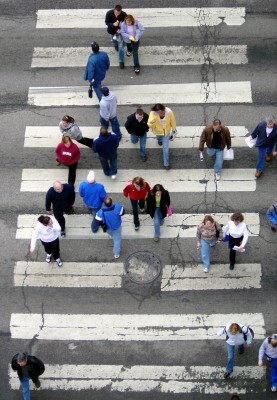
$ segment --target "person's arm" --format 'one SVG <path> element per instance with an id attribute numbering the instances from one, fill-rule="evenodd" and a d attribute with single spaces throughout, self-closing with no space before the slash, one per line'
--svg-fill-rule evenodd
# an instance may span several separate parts
<path id="1" fill-rule="evenodd" d="M 30 251 L 31 253 L 35 251 L 36 246 L 36 242 L 39 236 L 40 228 L 41 228 L 41 224 L 38 222 L 36 225 L 36 226 L 32 234 L 31 242 L 30 247 Z"/>
<path id="2" fill-rule="evenodd" d="M 219 223 L 215 222 L 216 228 L 219 232 L 219 237 L 216 239 L 218 239 L 217 242 L 220 242 L 223 238 L 223 232 L 222 227 Z"/>
<path id="3" fill-rule="evenodd" d="M 125 198 L 126 196 L 126 199 L 129 195 L 130 187 L 128 184 L 123 190 L 123 194 Z"/>
<path id="4" fill-rule="evenodd" d="M 57 160 L 59 160 L 60 162 L 61 154 L 61 142 L 57 147 L 55 151 Z"/>
<path id="5" fill-rule="evenodd" d="M 262 343 L 262 345 L 260 347 L 258 357 L 258 366 L 263 366 L 263 359 L 265 351 L 265 346 L 267 339 Z"/>
<path id="6" fill-rule="evenodd" d="M 105 23 L 110 30 L 113 29 L 115 25 L 114 26 L 115 21 L 114 23 L 113 20 L 111 17 L 111 13 L 108 11 L 106 14 L 105 19 Z"/>
<path id="7" fill-rule="evenodd" d="M 120 32 L 122 37 L 125 42 L 130 43 L 129 35 L 128 33 L 126 24 L 123 22 L 120 27 Z"/>
<path id="8" fill-rule="evenodd" d="M 137 22 L 137 25 L 138 29 L 136 31 L 135 39 L 138 41 L 141 37 L 143 34 L 145 30 L 143 26 L 140 22 Z"/>
<path id="9" fill-rule="evenodd" d="M 75 164 L 80 158 L 80 151 L 78 146 L 76 145 L 75 144 L 73 152 L 73 156 L 70 164 L 71 165 Z"/>
<path id="10" fill-rule="evenodd" d="M 86 81 L 88 80 L 91 83 L 94 78 L 95 68 L 95 63 L 91 60 L 90 56 L 88 60 L 88 61 L 84 75 L 83 79 Z"/>
<path id="11" fill-rule="evenodd" d="M 51 195 L 51 189 L 49 189 L 46 195 L 45 202 L 45 208 L 47 212 L 50 212 L 51 210 L 51 202 L 52 204 Z"/>
<path id="12" fill-rule="evenodd" d="M 266 215 L 268 219 L 272 224 L 276 224 L 277 222 L 277 214 L 274 209 L 273 205 L 271 206 L 270 206 L 266 213 Z"/>
<path id="13" fill-rule="evenodd" d="M 217 333 L 217 336 L 221 336 L 226 335 L 226 327 L 223 327 L 225 328 L 221 328 Z"/>
<path id="14" fill-rule="evenodd" d="M 202 226 L 198 225 L 196 234 L 197 240 L 197 249 L 199 249 L 201 245 L 200 241 L 201 239 L 201 227 Z"/>
<path id="15" fill-rule="evenodd" d="M 240 246 L 240 248 L 244 248 L 248 240 L 249 235 L 248 232 L 247 226 L 245 224 L 243 231 L 243 238 L 242 242 Z"/>
<path id="16" fill-rule="evenodd" d="M 105 190 L 104 186 L 103 186 L 99 197 L 102 202 L 102 204 L 107 196 L 106 190 Z"/>
<path id="17" fill-rule="evenodd" d="M 69 202 L 72 207 L 75 202 L 76 195 L 75 193 L 74 186 L 72 185 L 70 185 L 69 196 Z"/>
<path id="18" fill-rule="evenodd" d="M 132 124 L 130 116 L 129 118 L 128 116 L 125 124 L 125 127 L 128 133 L 130 134 L 132 133 L 131 126 Z"/>
<path id="19" fill-rule="evenodd" d="M 154 129 L 152 128 L 155 127 L 157 122 L 157 117 L 153 114 L 155 113 L 151 111 L 149 116 L 148 121 L 147 123 L 150 129 Z"/>
<path id="20" fill-rule="evenodd" d="M 207 140 L 206 131 L 206 127 L 202 132 L 201 137 L 200 135 L 199 146 L 199 151 L 202 152 L 203 152 L 205 144 Z"/>
<path id="21" fill-rule="evenodd" d="M 223 229 L 223 238 L 225 238 L 225 235 L 226 237 L 228 230 L 229 232 L 229 220 L 226 225 Z"/>
<path id="22" fill-rule="evenodd" d="M 259 132 L 260 125 L 261 124 L 257 125 L 253 132 L 252 131 L 251 138 L 254 139 L 258 136 Z"/>
<path id="23" fill-rule="evenodd" d="M 53 228 L 56 232 L 60 232 L 61 230 L 61 228 L 58 222 L 54 216 L 52 216 L 50 217 L 53 223 Z"/>
<path id="24" fill-rule="evenodd" d="M 175 116 L 172 110 L 170 113 L 170 122 L 171 128 L 173 132 L 176 131 L 176 121 Z"/>

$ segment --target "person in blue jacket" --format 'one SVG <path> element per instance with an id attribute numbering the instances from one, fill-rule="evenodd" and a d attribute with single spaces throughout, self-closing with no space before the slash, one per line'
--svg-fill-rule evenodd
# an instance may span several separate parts
<path id="1" fill-rule="evenodd" d="M 277 150 L 276 146 L 277 140 L 277 128 L 274 116 L 268 115 L 264 121 L 260 122 L 251 135 L 251 139 L 257 138 L 256 145 L 254 146 L 258 147 L 258 161 L 257 163 L 255 177 L 259 178 L 263 172 L 264 168 L 264 161 L 270 162 L 273 156 L 277 155 Z"/>
<path id="2" fill-rule="evenodd" d="M 100 130 L 100 134 L 98 138 L 94 139 L 93 146 L 93 151 L 98 154 L 98 155 L 103 171 L 106 176 L 111 176 L 112 179 L 116 179 L 117 175 L 117 148 L 119 144 L 119 140 L 117 135 L 112 132 L 108 132 L 107 128 L 101 126 Z"/>
<path id="3" fill-rule="evenodd" d="M 102 97 L 102 93 L 100 89 L 102 81 L 105 79 L 106 73 L 110 66 L 110 62 L 107 53 L 99 50 L 99 45 L 95 42 L 91 42 L 91 46 L 93 53 L 89 56 L 86 68 L 83 79 L 91 84 L 97 96 L 99 101 L 100 101 Z"/>
<path id="4" fill-rule="evenodd" d="M 269 221 L 271 224 L 271 229 L 273 232 L 277 232 L 277 203 L 269 207 L 269 209 L 267 211 L 266 216 Z"/>

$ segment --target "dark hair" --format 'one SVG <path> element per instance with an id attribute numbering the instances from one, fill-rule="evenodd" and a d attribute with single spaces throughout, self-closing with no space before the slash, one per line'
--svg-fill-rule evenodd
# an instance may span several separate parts
<path id="1" fill-rule="evenodd" d="M 161 191 L 162 194 L 165 194 L 166 192 L 166 191 L 162 185 L 160 184 L 155 184 L 151 190 L 152 191 L 150 191 L 152 195 L 155 195 L 157 191 Z"/>
<path id="2" fill-rule="evenodd" d="M 46 226 L 48 225 L 51 218 L 48 216 L 46 216 L 42 215 L 38 217 L 38 221 L 42 224 Z"/>
<path id="3" fill-rule="evenodd" d="M 163 111 L 165 110 L 165 106 L 162 104 L 158 103 L 154 105 L 151 109 L 153 111 Z"/>
<path id="4" fill-rule="evenodd" d="M 240 400 L 239 396 L 237 394 L 233 394 L 230 399 L 231 400 Z"/>
<path id="5" fill-rule="evenodd" d="M 68 123 L 74 123 L 75 122 L 74 118 L 68 115 L 65 115 L 62 119 L 62 121 L 64 121 Z"/>
<path id="6" fill-rule="evenodd" d="M 142 108 L 138 108 L 136 111 L 137 114 L 142 115 L 143 115 L 144 112 Z"/>
<path id="7" fill-rule="evenodd" d="M 213 126 L 216 126 L 221 125 L 221 120 L 217 119 L 214 119 L 213 122 Z"/>
<path id="8" fill-rule="evenodd" d="M 237 213 L 232 214 L 231 219 L 231 221 L 237 221 L 242 222 L 244 220 L 244 216 L 240 213 L 236 212 Z"/>
<path id="9" fill-rule="evenodd" d="M 112 198 L 108 196 L 108 197 L 105 198 L 104 202 L 105 206 L 110 207 L 112 204 Z"/>
<path id="10" fill-rule="evenodd" d="M 213 223 L 215 222 L 212 216 L 210 215 L 206 215 L 203 220 L 202 223 L 205 225 L 208 220 L 210 222 Z"/>
<path id="11" fill-rule="evenodd" d="M 102 136 L 106 136 L 108 133 L 108 129 L 105 127 L 101 126 L 100 131 L 100 135 Z"/>
<path id="12" fill-rule="evenodd" d="M 114 8 L 114 10 L 119 11 L 123 10 L 122 9 L 122 6 L 120 5 L 116 5 Z"/>
<path id="13" fill-rule="evenodd" d="M 99 47 L 98 43 L 94 41 L 94 42 L 91 43 L 91 47 L 93 52 L 95 53 L 99 52 Z"/>

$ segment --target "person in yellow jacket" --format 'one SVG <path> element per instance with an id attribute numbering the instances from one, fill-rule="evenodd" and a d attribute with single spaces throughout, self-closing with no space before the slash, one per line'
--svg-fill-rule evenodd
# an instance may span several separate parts
<path id="1" fill-rule="evenodd" d="M 149 127 L 156 136 L 158 141 L 158 145 L 163 146 L 163 161 L 165 169 L 168 170 L 170 169 L 169 156 L 169 140 L 174 140 L 176 133 L 176 122 L 174 114 L 171 109 L 157 102 L 152 108 L 149 116 L 148 123 Z"/>

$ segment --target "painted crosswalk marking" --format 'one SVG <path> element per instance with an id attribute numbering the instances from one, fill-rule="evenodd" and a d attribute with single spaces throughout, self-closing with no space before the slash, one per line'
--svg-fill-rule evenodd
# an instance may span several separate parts
<path id="1" fill-rule="evenodd" d="M 205 46 L 201 47 L 191 46 L 142 46 L 140 49 L 140 63 L 142 66 L 169 65 L 201 65 L 206 63 L 217 64 L 245 64 L 248 62 L 246 45 L 219 45 L 217 46 Z M 54 68 L 83 67 L 86 65 L 88 57 L 91 53 L 91 48 L 77 47 L 64 48 L 62 47 L 35 47 L 31 67 L 34 68 Z M 110 63 L 112 67 L 114 66 L 118 67 L 118 55 L 112 47 L 101 47 L 101 51 L 106 51 L 110 59 Z M 131 58 L 125 58 L 125 66 L 133 66 Z"/>
<path id="2" fill-rule="evenodd" d="M 45 262 L 17 261 L 14 270 L 14 285 L 19 286 L 42 287 L 67 287 L 122 288 L 122 277 L 125 275 L 123 263 L 106 263 L 100 262 L 96 263 L 68 262 L 64 262 L 63 269 L 56 267 L 56 264 L 46 264 Z M 230 273 L 229 268 L 229 264 L 223 264 L 217 265 L 211 270 L 210 274 L 204 274 L 202 265 L 193 265 L 187 264 L 183 266 L 172 265 L 165 265 L 162 272 L 161 289 L 163 291 L 207 290 L 230 289 L 257 289 L 261 288 L 261 264 L 236 264 L 236 269 Z"/>
<path id="3" fill-rule="evenodd" d="M 161 238 L 195 238 L 197 225 L 203 220 L 205 214 L 174 214 L 170 217 L 165 219 L 164 225 L 161 230 Z M 66 230 L 68 239 L 106 239 L 110 238 L 107 234 L 103 233 L 100 228 L 96 235 L 91 232 L 91 217 L 89 214 L 83 215 L 78 214 L 66 216 Z M 142 239 L 153 238 L 153 221 L 150 216 L 144 214 L 140 215 L 140 231 L 134 231 L 133 216 L 128 214 L 123 216 L 122 233 L 123 239 Z M 30 214 L 18 215 L 16 239 L 26 239 L 30 240 L 34 227 L 37 221 L 38 215 Z M 244 213 L 245 220 L 247 224 L 250 236 L 255 236 L 259 235 L 260 223 L 258 213 Z M 226 224 L 232 213 L 217 213 L 212 214 L 217 222 L 222 224 Z"/>
<path id="4" fill-rule="evenodd" d="M 24 147 L 52 147 L 56 148 L 61 139 L 61 134 L 58 126 L 27 126 L 25 132 Z M 170 148 L 198 148 L 200 135 L 205 127 L 203 126 L 178 126 L 178 135 L 174 141 L 170 142 Z M 243 126 L 232 126 L 228 125 L 231 134 L 232 142 L 232 147 L 246 147 L 245 137 L 249 132 L 247 128 Z M 139 143 L 134 145 L 130 140 L 130 136 L 123 125 L 121 128 L 122 138 L 120 144 L 120 148 L 128 149 L 139 148 Z M 94 138 L 99 136 L 99 126 L 82 126 L 80 128 L 84 137 Z M 150 130 L 147 136 L 147 148 L 159 148 L 156 137 L 155 137 Z M 78 147 L 85 148 L 87 147 L 78 143 Z"/>
<path id="5" fill-rule="evenodd" d="M 141 20 L 145 28 L 166 27 L 207 26 L 215 26 L 223 23 L 227 25 L 242 25 L 245 21 L 245 7 L 230 7 L 226 8 L 222 7 L 218 8 L 213 7 L 209 8 L 203 7 L 199 8 L 129 8 L 125 10 L 136 17 L 136 19 Z M 43 10 L 41 9 L 37 11 L 37 21 L 36 28 L 45 29 L 75 28 L 90 29 L 106 28 L 104 20 L 107 9 L 51 9 Z"/>
<path id="6" fill-rule="evenodd" d="M 147 180 L 150 185 L 157 184 L 157 177 L 162 176 L 163 185 L 170 193 L 183 192 L 228 192 L 232 191 L 239 192 L 243 191 L 247 192 L 256 190 L 256 186 L 255 169 L 223 169 L 221 175 L 220 181 L 215 181 L 214 171 L 207 169 L 172 169 L 165 174 L 163 170 L 147 170 Z M 21 191 L 42 192 L 46 192 L 56 179 L 66 183 L 69 169 L 62 167 L 54 169 L 23 169 L 22 174 Z M 105 176 L 102 170 L 95 170 L 98 182 L 101 182 L 109 193 L 121 193 L 126 184 L 131 177 L 140 176 L 145 176 L 145 170 L 125 170 L 118 170 L 117 180 L 113 181 L 109 177 Z M 77 175 L 75 187 L 77 191 L 81 181 L 86 181 L 88 170 L 80 170 L 77 170 Z M 198 153 L 196 150 L 196 157 L 199 158 Z M 53 165 L 54 163 L 54 154 L 53 156 Z"/>
<path id="7" fill-rule="evenodd" d="M 76 364 L 52 365 L 46 364 L 44 374 L 40 377 L 41 383 L 41 390 L 63 390 L 67 391 L 71 390 L 75 391 L 86 390 L 102 390 L 122 392 L 146 392 L 155 391 L 163 393 L 188 393 L 219 394 L 228 392 L 237 393 L 246 393 L 246 386 L 251 385 L 251 392 L 261 392 L 260 386 L 256 388 L 255 385 L 265 378 L 266 367 L 261 367 L 248 365 L 247 368 L 235 366 L 232 375 L 235 380 L 235 382 L 222 379 L 223 367 L 219 366 L 174 366 L 152 365 L 135 365 L 131 366 L 119 365 L 84 365 Z M 9 382 L 12 390 L 18 390 L 18 378 L 15 372 L 9 366 Z M 31 390 L 35 386 L 30 382 Z"/>
<path id="8" fill-rule="evenodd" d="M 193 104 L 234 103 L 252 103 L 251 81 L 238 81 L 234 82 L 189 83 L 150 85 L 118 85 L 109 86 L 110 90 L 115 92 L 118 100 L 118 105 L 122 105 L 155 104 L 158 98 L 161 103 L 168 104 Z M 28 105 L 47 107 L 60 106 L 90 106 L 99 104 L 97 97 L 89 98 L 87 94 L 88 86 L 70 86 L 68 87 L 30 87 L 28 95 Z"/>

